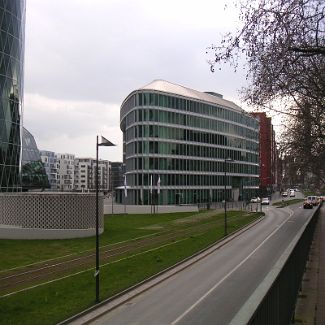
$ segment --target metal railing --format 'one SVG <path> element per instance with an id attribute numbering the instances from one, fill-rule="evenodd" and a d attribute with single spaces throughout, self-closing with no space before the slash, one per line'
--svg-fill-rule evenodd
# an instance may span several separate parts
<path id="1" fill-rule="evenodd" d="M 279 260 L 276 266 L 264 280 L 260 290 L 256 291 L 256 295 L 250 298 L 246 305 L 248 308 L 243 307 L 231 323 L 233 325 L 238 324 L 261 325 L 286 325 L 290 324 L 293 320 L 296 302 L 301 285 L 310 249 L 319 212 L 319 206 L 304 229 L 296 237 Z"/>
<path id="2" fill-rule="evenodd" d="M 229 201 L 231 202 L 227 202 L 227 210 L 231 209 L 242 210 L 250 211 L 252 212 L 261 211 L 261 208 L 260 203 L 250 203 L 243 201 Z M 199 210 L 210 209 L 224 209 L 224 202 L 213 202 L 209 203 L 205 202 L 206 203 L 197 203 L 198 208 Z"/>

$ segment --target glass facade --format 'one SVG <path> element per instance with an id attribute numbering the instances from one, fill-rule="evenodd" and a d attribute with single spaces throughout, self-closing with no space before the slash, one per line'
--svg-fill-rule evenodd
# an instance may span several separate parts
<path id="1" fill-rule="evenodd" d="M 0 192 L 17 191 L 21 191 L 20 165 L 21 157 L 21 134 L 22 112 L 23 88 L 23 69 L 24 47 L 25 9 L 25 0 L 1 0 L 0 3 Z"/>
<path id="2" fill-rule="evenodd" d="M 121 129 L 123 133 L 123 158 L 126 168 L 128 191 L 127 204 L 189 204 L 222 201 L 225 196 L 225 180 L 226 182 L 226 199 L 243 200 L 256 194 L 259 182 L 259 124 L 257 120 L 239 108 L 234 108 L 234 104 L 227 106 L 228 101 L 222 100 L 215 100 L 215 96 L 204 93 L 200 96 L 197 91 L 188 91 L 189 96 L 164 91 L 165 87 L 148 89 L 140 89 L 131 93 L 122 104 L 121 111 Z M 160 194 L 157 193 L 158 188 L 157 184 L 160 177 Z M 231 159 L 231 162 L 225 163 L 225 159 Z"/>
<path id="3" fill-rule="evenodd" d="M 46 172 L 43 163 L 42 164 L 40 153 L 38 149 L 34 138 L 30 132 L 23 128 L 22 147 L 22 168 L 21 172 L 22 182 L 22 190 L 37 189 L 42 189 L 49 188 L 50 186 Z"/>

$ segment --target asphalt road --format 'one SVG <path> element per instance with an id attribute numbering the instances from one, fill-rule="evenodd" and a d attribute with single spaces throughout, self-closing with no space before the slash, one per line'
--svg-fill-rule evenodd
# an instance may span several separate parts
<path id="1" fill-rule="evenodd" d="M 93 324 L 189 324 L 229 324 L 240 308 L 262 281 L 288 245 L 310 216 L 313 210 L 303 210 L 300 203 L 290 209 L 264 206 L 263 209 L 266 213 L 266 217 L 258 224 L 234 239 L 210 255 L 183 271 L 175 275 L 156 286 L 90 323 Z"/>

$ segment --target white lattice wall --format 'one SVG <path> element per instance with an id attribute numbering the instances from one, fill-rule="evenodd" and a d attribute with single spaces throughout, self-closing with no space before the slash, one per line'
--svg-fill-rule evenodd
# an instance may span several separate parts
<path id="1" fill-rule="evenodd" d="M 12 193 L 0 194 L 0 227 L 3 226 L 4 228 L 13 227 L 35 229 L 39 229 L 56 230 L 60 229 L 65 230 L 94 230 L 96 225 L 96 194 L 72 193 L 59 193 L 39 192 L 37 193 Z M 100 232 L 103 232 L 103 197 L 99 195 L 99 222 Z"/>

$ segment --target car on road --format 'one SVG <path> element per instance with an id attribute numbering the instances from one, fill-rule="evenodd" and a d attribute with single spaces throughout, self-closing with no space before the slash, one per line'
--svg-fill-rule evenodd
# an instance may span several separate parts
<path id="1" fill-rule="evenodd" d="M 261 201 L 259 197 L 254 197 L 252 198 L 251 198 L 250 202 L 253 203 L 259 203 Z"/>
<path id="2" fill-rule="evenodd" d="M 270 201 L 268 197 L 266 198 L 262 198 L 261 203 L 263 205 L 269 205 L 270 203 Z"/>
<path id="3" fill-rule="evenodd" d="M 303 208 L 306 209 L 311 209 L 313 208 L 313 204 L 311 200 L 310 200 L 307 198 L 309 197 L 305 198 L 303 205 Z"/>
<path id="4" fill-rule="evenodd" d="M 307 199 L 308 200 L 314 205 L 312 206 L 315 206 L 319 204 L 319 201 L 317 196 L 308 196 Z"/>
<path id="5" fill-rule="evenodd" d="M 282 197 L 287 197 L 288 196 L 288 192 L 287 191 L 283 191 L 285 192 L 282 192 L 281 196 L 282 194 Z"/>
<path id="6" fill-rule="evenodd" d="M 295 197 L 295 191 L 294 190 L 290 190 L 289 198 L 290 197 Z"/>

